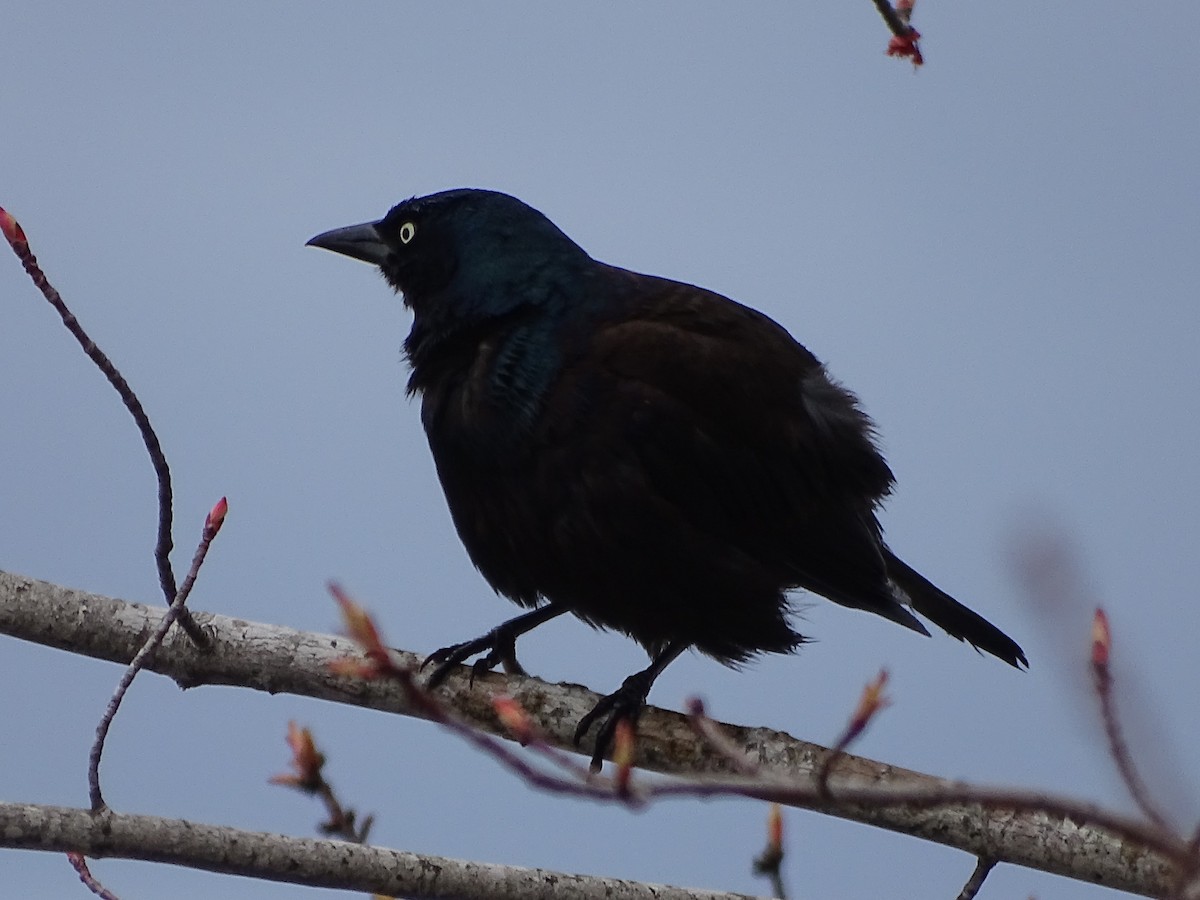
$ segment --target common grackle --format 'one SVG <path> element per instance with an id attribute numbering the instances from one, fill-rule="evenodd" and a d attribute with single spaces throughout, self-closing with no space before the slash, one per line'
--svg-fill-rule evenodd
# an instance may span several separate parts
<path id="1" fill-rule="evenodd" d="M 412 370 L 407 390 L 422 397 L 421 416 L 454 523 L 473 562 L 496 591 L 529 611 L 472 640 L 432 653 L 434 686 L 455 666 L 479 655 L 472 673 L 503 663 L 516 671 L 516 637 L 567 611 L 593 626 L 621 631 L 644 646 L 653 662 L 601 701 L 577 726 L 576 743 L 599 721 L 592 763 L 598 766 L 622 717 L 635 722 L 656 676 L 688 647 L 733 666 L 761 652 L 789 653 L 805 640 L 787 622 L 789 589 L 804 588 L 845 606 L 866 610 L 928 635 L 911 608 L 951 634 L 1017 667 L 1028 663 L 1016 642 L 903 563 L 885 544 L 875 510 L 893 486 L 893 475 L 873 441 L 874 428 L 855 396 L 831 378 L 816 357 L 767 316 L 702 288 L 596 262 L 544 215 L 509 195 L 463 188 L 401 202 L 379 221 L 327 231 L 307 243 L 377 265 L 415 315 L 404 349 Z"/>

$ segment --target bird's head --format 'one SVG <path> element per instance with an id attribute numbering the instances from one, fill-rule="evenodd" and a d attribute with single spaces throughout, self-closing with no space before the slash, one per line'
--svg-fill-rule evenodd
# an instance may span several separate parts
<path id="1" fill-rule="evenodd" d="M 377 265 L 387 281 L 426 324 L 441 330 L 503 316 L 523 306 L 544 306 L 562 293 L 558 288 L 590 260 L 586 253 L 541 213 L 508 194 L 477 189 L 457 189 L 407 200 L 396 205 L 381 220 L 331 230 L 315 236 L 306 243 Z"/>

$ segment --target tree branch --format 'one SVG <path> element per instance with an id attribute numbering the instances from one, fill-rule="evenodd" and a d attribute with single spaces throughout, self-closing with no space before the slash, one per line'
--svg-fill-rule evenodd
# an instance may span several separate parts
<path id="1" fill-rule="evenodd" d="M 691 792 L 762 796 L 957 847 L 973 855 L 1035 868 L 1132 892 L 1158 896 L 1170 889 L 1175 862 L 1187 849 L 1159 839 L 1149 824 L 1106 813 L 1094 806 L 1035 793 L 978 789 L 851 755 L 840 759 L 830 784 L 835 800 L 821 799 L 812 782 L 831 750 L 769 729 L 721 725 L 724 732 L 759 767 L 760 779 L 732 779 L 729 757 L 694 737 L 687 716 L 649 707 L 640 721 L 637 766 L 654 771 L 711 780 L 697 783 Z M 287 692 L 425 718 L 428 714 L 411 706 L 402 688 L 389 680 L 351 680 L 331 674 L 328 663 L 357 651 L 344 639 L 197 612 L 198 620 L 213 627 L 216 637 L 211 652 L 200 652 L 179 634 L 171 633 L 150 667 L 187 687 L 203 684 L 238 685 L 271 692 Z M 0 572 L 0 633 L 115 662 L 127 663 L 160 619 L 162 611 Z M 574 724 L 596 701 L 597 695 L 575 685 L 551 685 L 534 678 L 493 674 L 478 677 L 472 690 L 465 676 L 452 676 L 438 692 L 439 700 L 481 731 L 507 736 L 491 704 L 497 693 L 509 694 L 534 718 L 549 743 L 571 750 Z M 399 651 L 397 664 L 416 666 L 420 657 Z M 1168 850 L 1170 858 L 1138 844 L 1144 841 Z M 1027 804 L 1040 800 L 1045 808 L 1031 811 Z"/>
<path id="2" fill-rule="evenodd" d="M 565 896 L 630 900 L 754 900 L 747 895 L 705 891 L 535 869 L 470 862 L 346 842 L 292 837 L 157 817 L 106 812 L 97 814 L 81 809 L 0 802 L 0 845 L 20 849 L 61 852 L 76 851 L 93 858 L 126 858 L 177 865 L 219 873 L 276 881 L 428 900 L 451 898 L 462 900 L 560 900 Z"/>

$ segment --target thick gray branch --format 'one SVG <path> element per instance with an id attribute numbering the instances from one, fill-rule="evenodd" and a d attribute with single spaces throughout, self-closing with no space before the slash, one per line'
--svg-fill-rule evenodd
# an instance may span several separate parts
<path id="1" fill-rule="evenodd" d="M 166 863 L 231 875 L 412 898 L 416 900 L 473 900 L 561 900 L 565 897 L 589 897 L 624 900 L 749 900 L 748 895 L 723 893 L 465 861 L 337 841 L 300 838 L 149 816 L 108 813 L 95 815 L 87 810 L 48 806 L 0 803 L 0 843 L 11 848 L 60 852 L 75 851 L 94 858 L 124 858 Z"/>
<path id="2" fill-rule="evenodd" d="M 836 804 L 807 801 L 797 795 L 794 804 L 960 848 L 968 853 L 1148 895 L 1160 895 L 1169 888 L 1170 866 L 1162 857 L 1109 831 L 1066 816 L 1037 811 L 986 809 L 978 803 L 929 805 Z M 416 716 L 398 685 L 387 681 L 365 682 L 331 676 L 327 663 L 356 650 L 348 640 L 197 612 L 198 620 L 216 630 L 214 650 L 200 653 L 183 635 L 171 634 L 150 668 L 188 687 L 203 684 L 240 685 L 270 692 L 287 692 Z M 73 652 L 122 663 L 127 662 L 163 614 L 163 610 L 80 592 L 0 571 L 0 632 Z M 504 735 L 490 702 L 497 693 L 509 693 L 532 715 L 551 743 L 571 750 L 574 725 L 599 697 L 578 685 L 551 685 L 534 678 L 490 674 L 478 679 L 470 690 L 465 677 L 452 676 L 438 697 L 463 720 L 487 732 Z M 651 707 L 639 722 L 638 767 L 684 776 L 729 776 L 729 761 L 695 738 L 683 715 Z M 810 781 L 830 751 L 767 728 L 722 726 L 770 780 Z M 859 757 L 846 756 L 835 769 L 839 783 L 945 790 L 947 781 Z M 401 661 L 415 665 L 421 658 L 400 652 Z"/>

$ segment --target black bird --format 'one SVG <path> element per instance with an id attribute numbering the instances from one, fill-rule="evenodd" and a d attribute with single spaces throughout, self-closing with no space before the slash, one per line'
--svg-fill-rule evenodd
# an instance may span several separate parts
<path id="1" fill-rule="evenodd" d="M 421 417 L 454 522 L 473 562 L 496 591 L 529 611 L 470 641 L 434 652 L 433 685 L 458 664 L 482 653 L 474 672 L 503 663 L 516 671 L 516 637 L 563 612 L 634 638 L 653 660 L 580 721 L 576 742 L 601 718 L 593 760 L 598 765 L 622 717 L 635 722 L 657 675 L 688 647 L 733 667 L 762 652 L 789 653 L 805 640 L 787 622 L 789 589 L 804 588 L 845 606 L 866 610 L 928 635 L 912 609 L 954 636 L 1017 667 L 1028 663 L 1016 642 L 902 562 L 885 544 L 875 511 L 895 480 L 874 442 L 874 427 L 853 394 L 833 380 L 816 357 L 767 316 L 703 288 L 617 268 L 594 260 L 539 211 L 503 193 L 461 188 L 401 202 L 379 221 L 327 231 L 307 243 L 377 265 L 415 315 L 404 349 L 412 370 L 407 390 L 422 397 Z"/>

